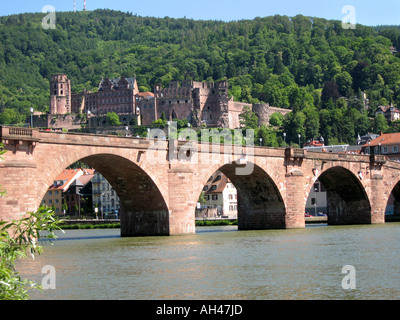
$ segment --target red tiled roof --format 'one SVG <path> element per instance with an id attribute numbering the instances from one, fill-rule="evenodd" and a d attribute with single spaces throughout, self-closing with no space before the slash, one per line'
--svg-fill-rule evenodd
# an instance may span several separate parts
<path id="1" fill-rule="evenodd" d="M 57 183 L 57 185 L 56 185 L 53 183 L 49 188 L 49 190 L 62 190 L 78 175 L 81 170 L 82 169 L 65 169 L 64 171 L 57 176 L 58 177 L 54 179 L 54 182 L 58 181 L 62 181 L 61 183 Z"/>
<path id="2" fill-rule="evenodd" d="M 150 92 L 139 92 L 137 95 L 144 98 L 153 97 L 154 97 L 154 93 Z"/>
<path id="3" fill-rule="evenodd" d="M 398 133 L 392 133 L 382 134 L 378 137 L 376 139 L 372 140 L 368 143 L 367 143 L 362 147 L 374 146 L 378 146 L 380 142 L 381 146 L 387 145 L 400 144 L 400 132 Z"/>
<path id="4" fill-rule="evenodd" d="M 226 186 L 230 181 L 225 175 L 218 171 L 212 176 L 212 179 L 205 185 L 209 187 L 207 188 L 209 189 L 205 190 L 205 193 L 222 193 Z M 221 176 L 221 179 L 217 180 L 218 176 Z M 215 186 L 214 190 L 213 187 L 213 186 Z"/>

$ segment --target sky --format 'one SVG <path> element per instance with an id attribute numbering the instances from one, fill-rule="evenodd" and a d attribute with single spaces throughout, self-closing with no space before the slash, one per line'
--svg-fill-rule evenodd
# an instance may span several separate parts
<path id="1" fill-rule="evenodd" d="M 277 14 L 281 15 L 294 16 L 298 14 L 329 19 L 351 22 L 350 17 L 357 23 L 370 26 L 381 25 L 400 25 L 400 0 L 394 0 L 277 0 L 201 0 L 197 1 L 179 0 L 102 0 L 86 0 L 87 10 L 104 9 L 111 9 L 126 12 L 131 12 L 140 16 L 181 18 L 185 17 L 196 20 L 220 20 L 227 21 L 247 19 L 269 16 Z M 42 12 L 42 8 L 48 5 L 54 6 L 56 12 L 73 11 L 74 0 L 1 0 L 0 9 L 0 16 L 29 12 Z M 84 0 L 76 0 L 76 9 L 80 11 L 83 7 Z M 352 11 L 342 11 L 347 4 L 353 7 Z"/>

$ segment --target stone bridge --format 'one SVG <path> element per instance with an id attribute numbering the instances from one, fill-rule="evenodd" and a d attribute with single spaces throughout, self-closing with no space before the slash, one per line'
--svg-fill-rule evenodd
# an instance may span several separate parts
<path id="1" fill-rule="evenodd" d="M 389 196 L 393 193 L 395 201 L 395 213 L 400 214 L 400 164 L 387 160 L 384 156 L 311 152 L 303 149 L 239 146 L 159 139 L 150 139 L 101 135 L 58 132 L 24 128 L 1 127 L 0 138 L 7 150 L 0 164 L 0 186 L 7 191 L 7 195 L 0 199 L 0 220 L 15 219 L 26 213 L 37 210 L 48 188 L 59 173 L 76 161 L 81 160 L 99 171 L 110 183 L 120 198 L 121 208 L 121 236 L 127 236 L 188 234 L 195 232 L 195 207 L 200 194 L 209 177 L 217 170 L 226 174 L 238 190 L 238 224 L 240 230 L 285 228 L 305 228 L 305 205 L 314 182 L 319 179 L 326 188 L 328 197 L 328 224 L 372 224 L 385 222 L 385 210 Z"/>

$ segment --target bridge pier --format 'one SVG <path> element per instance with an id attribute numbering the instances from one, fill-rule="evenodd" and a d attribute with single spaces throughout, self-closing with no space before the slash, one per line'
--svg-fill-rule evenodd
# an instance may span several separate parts
<path id="1" fill-rule="evenodd" d="M 287 229 L 296 228 L 305 228 L 305 215 L 304 217 L 305 210 L 303 184 L 303 174 L 299 171 L 295 170 L 285 175 L 286 193 L 286 207 L 285 226 Z"/>
<path id="2" fill-rule="evenodd" d="M 371 178 L 371 224 L 385 223 L 385 214 L 387 202 L 385 198 L 383 190 L 384 190 L 384 184 L 382 175 L 378 174 L 374 174 Z"/>
<path id="3" fill-rule="evenodd" d="M 188 234 L 195 233 L 195 212 L 196 203 L 192 201 L 194 200 L 193 189 L 193 171 L 183 168 L 175 168 L 171 169 L 168 169 L 168 174 L 169 218 L 169 235 Z"/>

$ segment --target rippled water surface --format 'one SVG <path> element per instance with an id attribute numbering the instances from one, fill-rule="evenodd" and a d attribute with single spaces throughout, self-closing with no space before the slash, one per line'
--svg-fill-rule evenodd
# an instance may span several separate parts
<path id="1" fill-rule="evenodd" d="M 56 273 L 56 288 L 33 293 L 33 299 L 400 299 L 400 223 L 388 223 L 383 225 L 345 226 L 308 226 L 304 229 L 286 230 L 238 231 L 236 226 L 212 227 L 198 227 L 195 235 L 160 237 L 120 238 L 119 229 L 103 230 L 67 230 L 51 245 L 44 241 L 44 253 L 34 259 L 24 259 L 17 267 L 23 276 L 40 283 L 46 274 L 41 274 L 44 265 L 54 266 Z M 344 265 L 354 265 L 356 288 L 345 290 L 342 286 L 342 279 L 347 275 L 341 273 Z"/>

